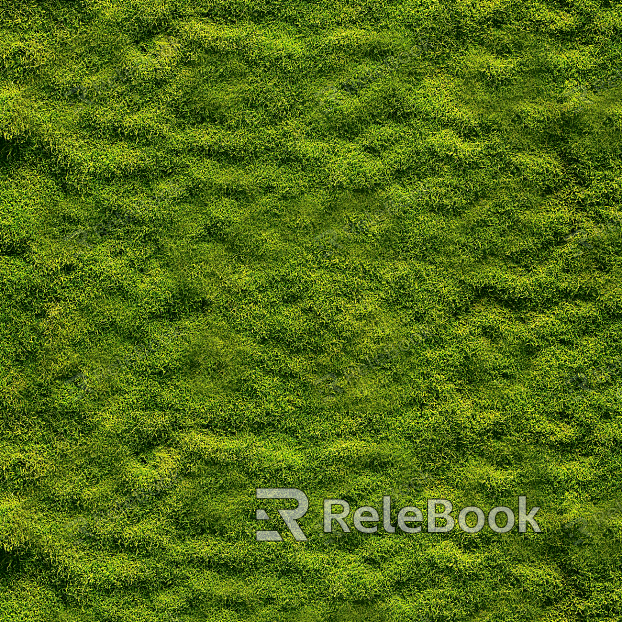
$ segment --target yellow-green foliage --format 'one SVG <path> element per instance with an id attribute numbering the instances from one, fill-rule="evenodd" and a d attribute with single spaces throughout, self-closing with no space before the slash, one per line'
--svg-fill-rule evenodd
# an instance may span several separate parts
<path id="1" fill-rule="evenodd" d="M 622 500 L 619 456 L 622 439 L 622 243 L 620 6 L 604 0 L 478 0 L 405 2 L 264 0 L 0 0 L 0 622 L 382 621 L 443 622 L 612 622 L 622 619 Z M 401 507 L 444 496 L 458 506 L 515 507 L 520 493 L 537 506 L 543 533 L 407 534 L 323 534 L 322 498 L 378 507 L 386 493 Z M 310 497 L 309 513 L 300 521 L 309 541 L 256 542 L 256 487 L 298 487 Z"/>

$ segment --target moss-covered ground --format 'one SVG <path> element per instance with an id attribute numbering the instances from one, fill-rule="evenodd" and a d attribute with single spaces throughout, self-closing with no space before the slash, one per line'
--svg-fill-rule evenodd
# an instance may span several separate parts
<path id="1" fill-rule="evenodd" d="M 622 620 L 622 6 L 606 0 L 395 0 L 384 3 L 367 0 L 0 0 L 0 622 L 385 622 L 614 622 Z M 388 493 L 398 508 L 441 497 L 463 506 L 516 508 L 519 494 L 538 507 L 541 532 L 417 534 L 323 534 L 321 524 L 322 498 L 378 507 Z M 299 521 L 308 541 L 256 542 L 257 487 L 299 487 L 310 497 L 309 513 Z"/>

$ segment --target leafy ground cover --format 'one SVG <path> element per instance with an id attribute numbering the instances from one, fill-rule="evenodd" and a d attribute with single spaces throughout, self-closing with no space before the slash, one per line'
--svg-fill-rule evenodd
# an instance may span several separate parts
<path id="1" fill-rule="evenodd" d="M 586 0 L 350 2 L 346 1 L 2 0 L 0 4 L 0 333 L 0 621 L 101 622 L 281 621 L 558 622 L 622 620 L 622 452 L 622 211 L 622 12 L 617 2 Z M 324 534 L 321 527 L 322 498 L 341 498 L 356 506 L 377 504 L 388 493 L 399 507 L 445 497 L 457 506 L 514 507 L 520 494 L 539 507 L 540 533 L 360 534 Z M 258 487 L 297 487 L 307 492 L 311 507 L 300 523 L 308 541 L 256 542 Z"/>

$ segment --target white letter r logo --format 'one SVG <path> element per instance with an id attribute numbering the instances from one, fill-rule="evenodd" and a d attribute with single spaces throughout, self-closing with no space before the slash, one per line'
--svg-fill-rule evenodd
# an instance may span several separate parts
<path id="1" fill-rule="evenodd" d="M 287 499 L 289 498 L 298 500 L 298 506 L 294 509 L 279 509 L 278 512 L 294 537 L 298 541 L 306 541 L 307 539 L 297 523 L 297 519 L 301 518 L 308 511 L 308 498 L 300 489 L 270 488 L 261 488 L 256 491 L 256 499 Z M 276 531 L 271 531 L 264 530 L 256 532 L 256 537 L 257 541 L 270 541 L 275 542 L 282 541 L 281 535 Z M 257 509 L 256 514 L 256 520 L 268 520 L 269 517 L 266 511 L 262 509 Z"/>

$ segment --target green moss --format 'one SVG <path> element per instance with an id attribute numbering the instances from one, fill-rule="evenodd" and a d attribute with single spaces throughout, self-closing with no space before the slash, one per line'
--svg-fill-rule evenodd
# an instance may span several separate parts
<path id="1" fill-rule="evenodd" d="M 455 3 L 90 1 L 0 3 L 0 371 L 0 621 L 349 621 L 613 621 L 622 617 L 620 598 L 621 287 L 620 15 L 608 2 Z M 541 534 L 347 534 L 323 534 L 321 519 L 323 497 L 379 507 L 384 493 L 405 507 L 443 496 L 458 506 L 515 506 L 519 493 L 540 507 Z M 301 487 L 312 504 L 300 523 L 309 541 L 256 542 L 256 487 Z"/>

